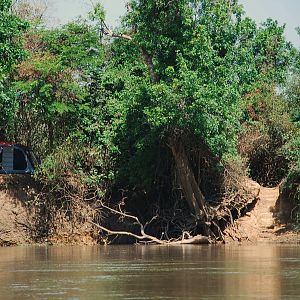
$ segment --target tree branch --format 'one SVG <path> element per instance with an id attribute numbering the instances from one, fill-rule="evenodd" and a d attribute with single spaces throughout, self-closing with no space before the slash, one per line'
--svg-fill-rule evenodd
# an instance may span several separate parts
<path id="1" fill-rule="evenodd" d="M 153 236 L 146 234 L 144 230 L 144 226 L 137 217 L 109 207 L 109 206 L 102 204 L 102 207 L 118 215 L 134 220 L 140 227 L 141 234 L 139 235 L 126 231 L 114 231 L 92 221 L 89 221 L 91 224 L 104 231 L 110 235 L 125 235 L 133 237 L 140 241 L 147 240 L 154 243 L 161 245 L 168 245 L 191 244 L 209 244 L 210 242 L 209 238 L 201 235 L 197 235 L 192 238 L 188 233 L 188 239 L 185 238 L 186 232 L 183 232 L 182 239 L 174 241 L 168 240 L 161 240 Z"/>
<path id="2" fill-rule="evenodd" d="M 157 83 L 159 82 L 159 78 L 155 72 L 154 70 L 154 66 L 152 57 L 145 51 L 147 50 L 141 49 L 141 53 L 148 68 L 150 75 L 152 83 Z"/>
<path id="3" fill-rule="evenodd" d="M 148 69 L 151 79 L 152 83 L 157 83 L 159 82 L 159 78 L 155 72 L 154 67 L 153 60 L 151 56 L 145 49 L 141 48 L 140 47 L 141 54 L 143 58 L 146 65 L 147 65 Z M 122 34 L 114 33 L 107 25 L 103 20 L 102 23 L 102 33 L 107 36 L 114 38 L 120 38 L 128 40 L 133 40 L 132 36 L 124 34 Z"/>
<path id="4" fill-rule="evenodd" d="M 102 22 L 102 31 L 104 35 L 114 38 L 122 38 L 128 40 L 132 40 L 132 37 L 128 35 L 124 34 L 118 34 L 113 32 L 107 25 L 103 20 Z"/>

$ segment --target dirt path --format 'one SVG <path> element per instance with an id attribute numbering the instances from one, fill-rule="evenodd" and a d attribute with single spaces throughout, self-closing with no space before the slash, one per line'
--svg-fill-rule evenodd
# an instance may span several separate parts
<path id="1" fill-rule="evenodd" d="M 226 240 L 257 242 L 287 242 L 290 240 L 294 242 L 299 242 L 300 237 L 286 228 L 285 225 L 278 224 L 275 214 L 275 207 L 279 197 L 279 187 L 272 188 L 260 187 L 260 189 L 257 202 L 254 208 L 244 216 L 237 220 L 225 230 Z"/>
<path id="2" fill-rule="evenodd" d="M 258 235 L 258 240 L 270 239 L 274 236 L 274 232 L 276 225 L 276 221 L 274 217 L 274 212 L 276 203 L 279 197 L 279 187 L 273 188 L 269 188 L 261 187 L 259 195 L 259 200 L 253 212 L 254 217 L 256 218 L 259 230 Z"/>

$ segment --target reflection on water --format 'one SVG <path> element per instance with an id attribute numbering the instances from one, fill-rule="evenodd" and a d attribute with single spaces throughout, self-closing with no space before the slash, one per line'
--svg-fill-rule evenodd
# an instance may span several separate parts
<path id="1" fill-rule="evenodd" d="M 300 299 L 300 246 L 263 245 L 255 246 L 196 246 L 190 245 L 173 247 L 151 246 L 115 246 L 83 247 L 33 247 L 0 249 L 0 299 L 176 299 Z"/>

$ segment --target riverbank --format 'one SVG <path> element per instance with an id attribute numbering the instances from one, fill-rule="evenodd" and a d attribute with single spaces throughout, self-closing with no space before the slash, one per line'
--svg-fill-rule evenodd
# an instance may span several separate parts
<path id="1" fill-rule="evenodd" d="M 46 205 L 41 202 L 43 195 L 40 189 L 30 176 L 12 176 L 2 175 L 0 178 L 0 246 L 11 246 L 22 245 L 43 244 L 54 245 L 58 244 L 65 245 L 94 245 L 101 242 L 101 235 L 98 228 L 89 222 L 83 217 L 94 214 L 88 206 L 73 207 L 72 215 L 65 210 L 58 207 L 54 208 Z M 280 209 L 283 205 L 280 204 L 279 193 L 279 188 L 268 189 L 261 186 L 256 204 L 243 216 L 236 220 L 225 229 L 224 234 L 225 243 L 290 243 L 295 244 L 300 243 L 300 234 L 293 230 L 293 227 L 287 223 L 280 223 Z"/>
<path id="2" fill-rule="evenodd" d="M 292 205 L 289 209 L 288 200 L 281 197 L 280 188 L 279 186 L 272 188 L 262 187 L 261 185 L 255 206 L 243 216 L 236 220 L 225 229 L 226 243 L 234 242 L 267 243 L 300 243 L 300 234 L 295 229 L 293 225 L 289 223 L 287 211 L 292 209 Z"/>
<path id="3" fill-rule="evenodd" d="M 55 244 L 78 245 L 94 245 L 99 243 L 99 234 L 97 230 L 81 216 L 86 213 L 84 207 L 78 208 L 78 213 L 74 210 L 71 214 L 66 210 L 53 203 L 51 205 L 42 199 L 46 198 L 41 189 L 30 176 L 25 175 L 0 175 L 0 246 L 32 245 L 33 244 Z"/>

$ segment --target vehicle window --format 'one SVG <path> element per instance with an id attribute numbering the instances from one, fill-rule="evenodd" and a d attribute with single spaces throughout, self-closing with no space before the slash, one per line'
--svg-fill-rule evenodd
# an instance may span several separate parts
<path id="1" fill-rule="evenodd" d="M 37 164 L 36 161 L 35 157 L 32 151 L 31 150 L 27 150 L 26 153 L 28 159 L 33 168 L 35 168 Z"/>
<path id="2" fill-rule="evenodd" d="M 14 157 L 13 166 L 14 170 L 26 170 L 27 166 L 27 162 L 24 154 L 22 150 L 15 148 L 14 149 Z"/>

